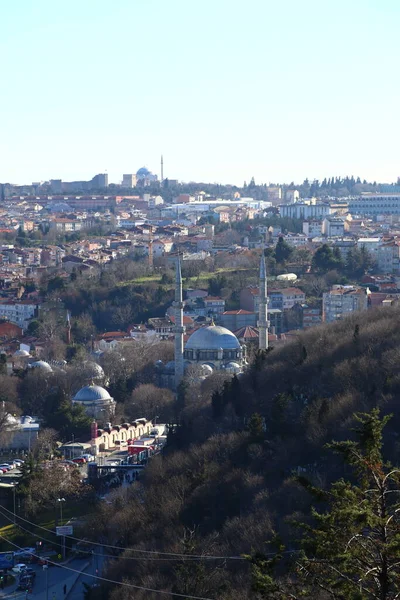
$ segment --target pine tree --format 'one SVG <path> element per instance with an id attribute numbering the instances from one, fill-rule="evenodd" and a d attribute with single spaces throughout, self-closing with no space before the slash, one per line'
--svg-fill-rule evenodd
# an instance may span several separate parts
<path id="1" fill-rule="evenodd" d="M 314 488 L 307 483 L 303 482 L 319 501 L 325 499 L 328 508 L 321 512 L 313 509 L 312 514 L 314 525 L 302 524 L 305 535 L 302 541 L 304 554 L 298 561 L 298 572 L 312 588 L 325 590 L 331 598 L 341 600 L 394 600 L 400 596 L 400 471 L 384 461 L 382 454 L 383 429 L 391 416 L 380 418 L 378 408 L 369 413 L 356 415 L 358 426 L 356 430 L 357 441 L 334 442 L 328 446 L 342 456 L 345 462 L 352 467 L 355 477 L 355 483 L 340 478 L 327 492 Z"/>

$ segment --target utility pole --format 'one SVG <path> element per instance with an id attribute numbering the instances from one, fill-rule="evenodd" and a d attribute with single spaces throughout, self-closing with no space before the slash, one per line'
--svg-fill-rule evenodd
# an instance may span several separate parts
<path id="1" fill-rule="evenodd" d="M 48 565 L 43 565 L 43 570 L 45 570 L 46 574 L 46 600 L 48 600 L 48 593 L 49 589 L 48 582 Z"/>

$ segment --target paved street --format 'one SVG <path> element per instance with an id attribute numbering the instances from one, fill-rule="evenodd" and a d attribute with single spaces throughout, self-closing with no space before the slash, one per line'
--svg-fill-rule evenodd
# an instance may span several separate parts
<path id="1" fill-rule="evenodd" d="M 66 595 L 67 599 L 82 600 L 83 587 L 81 581 L 81 579 L 90 583 L 94 580 L 64 568 L 55 566 L 47 568 L 47 572 L 42 566 L 33 565 L 36 575 L 33 591 L 27 598 L 35 598 L 35 600 L 63 600 L 64 596 L 64 585 L 66 585 Z M 82 559 L 72 559 L 66 566 L 79 572 L 83 570 L 89 572 L 92 568 L 96 569 L 96 564 L 92 565 L 92 560 Z M 19 600 L 26 598 L 26 593 L 15 589 L 17 585 L 0 592 L 0 599 Z M 48 577 L 48 593 L 47 590 L 47 579 Z"/>

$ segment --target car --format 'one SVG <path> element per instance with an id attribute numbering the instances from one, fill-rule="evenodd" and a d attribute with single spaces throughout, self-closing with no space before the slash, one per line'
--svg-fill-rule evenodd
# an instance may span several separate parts
<path id="1" fill-rule="evenodd" d="M 81 456 L 82 457 L 79 457 L 72 459 L 72 462 L 78 464 L 85 464 L 87 462 L 85 458 Z"/>
<path id="2" fill-rule="evenodd" d="M 24 572 L 27 568 L 27 565 L 23 563 L 19 563 L 13 566 L 12 571 L 16 573 L 20 573 Z"/>
<path id="3" fill-rule="evenodd" d="M 16 466 L 20 468 L 25 462 L 24 460 L 20 459 L 15 459 L 14 462 L 16 465 Z"/>
<path id="4" fill-rule="evenodd" d="M 0 471 L 3 475 L 4 474 L 8 472 L 8 469 L 0 467 Z"/>
<path id="5" fill-rule="evenodd" d="M 11 466 L 7 464 L 3 463 L 5 464 L 0 464 L 0 468 L 4 470 L 5 468 L 8 472 L 9 471 L 11 470 Z"/>
<path id="6" fill-rule="evenodd" d="M 33 577 L 29 575 L 22 574 L 19 579 L 17 590 L 18 589 L 30 592 L 32 590 L 34 582 L 34 577 Z"/>
<path id="7" fill-rule="evenodd" d="M 89 454 L 83 454 L 82 457 L 86 459 L 87 462 L 91 462 L 95 460 L 95 457 L 93 455 Z"/>

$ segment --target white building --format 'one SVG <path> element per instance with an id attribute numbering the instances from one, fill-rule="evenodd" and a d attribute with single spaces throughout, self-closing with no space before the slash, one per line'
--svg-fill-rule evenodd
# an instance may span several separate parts
<path id="1" fill-rule="evenodd" d="M 318 237 L 322 235 L 322 224 L 321 220 L 317 220 L 309 219 L 311 220 L 304 221 L 303 224 L 303 232 L 307 237 L 311 238 Z"/>
<path id="2" fill-rule="evenodd" d="M 368 296 L 371 291 L 367 288 L 361 288 L 350 286 L 333 285 L 332 290 L 323 294 L 323 321 L 329 323 L 342 319 L 346 316 L 356 311 L 363 311 L 368 309 Z"/>
<path id="3" fill-rule="evenodd" d="M 349 201 L 349 212 L 353 214 L 374 216 L 381 215 L 400 215 L 400 193 L 394 193 L 389 194 L 385 193 L 380 193 L 370 194 L 366 193 L 355 199 Z"/>
<path id="4" fill-rule="evenodd" d="M 341 217 L 335 216 L 328 216 L 323 220 L 322 225 L 322 232 L 325 236 L 330 237 L 337 237 L 335 236 L 343 237 L 345 230 L 345 219 Z"/>
<path id="5" fill-rule="evenodd" d="M 5 303 L 0 303 L 0 317 L 14 323 L 23 329 L 26 329 L 28 325 L 30 320 L 35 316 L 38 306 L 37 304 L 28 303 L 24 302 L 16 303 L 9 302 Z"/>
<path id="6" fill-rule="evenodd" d="M 286 217 L 302 219 L 318 218 L 322 219 L 332 212 L 330 205 L 325 203 L 317 203 L 298 202 L 291 204 L 282 204 L 278 206 L 281 217 Z"/>
<path id="7" fill-rule="evenodd" d="M 378 268 L 381 272 L 385 273 L 400 274 L 400 242 L 393 240 L 386 243 L 382 243 L 378 248 L 375 256 L 377 263 Z"/>

